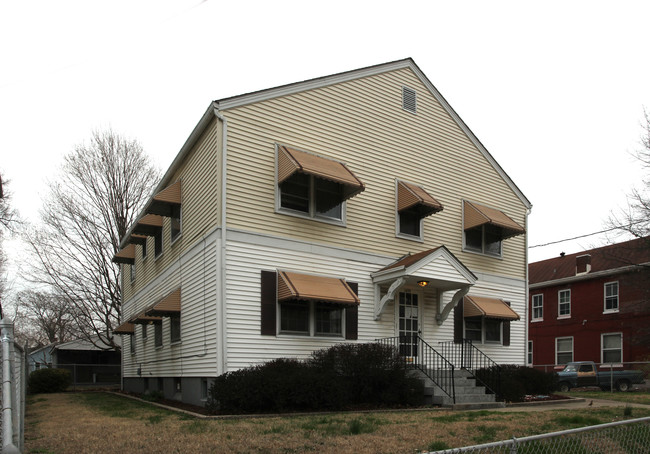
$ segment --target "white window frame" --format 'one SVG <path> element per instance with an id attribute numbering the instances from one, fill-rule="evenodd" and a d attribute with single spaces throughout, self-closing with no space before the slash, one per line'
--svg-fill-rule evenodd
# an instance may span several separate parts
<path id="1" fill-rule="evenodd" d="M 558 291 L 558 314 L 557 319 L 564 319 L 571 318 L 571 289 L 563 289 Z M 568 314 L 561 314 L 561 308 L 563 304 L 568 305 Z M 563 302 L 561 294 L 568 293 L 568 301 Z"/>
<path id="2" fill-rule="evenodd" d="M 574 360 L 574 340 L 573 336 L 564 336 L 562 337 L 556 337 L 555 340 L 555 363 L 558 364 L 565 364 Z M 568 339 L 572 340 L 571 341 L 571 349 L 570 351 L 571 355 L 571 359 L 565 363 L 560 363 L 558 360 L 558 354 L 562 353 L 565 354 L 569 352 L 566 350 L 559 351 L 558 348 L 558 341 L 562 340 L 566 340 Z"/>
<path id="3" fill-rule="evenodd" d="M 463 226 L 463 251 L 466 252 L 478 254 L 490 257 L 499 258 L 503 258 L 503 238 L 499 242 L 499 249 L 498 253 L 494 253 L 486 251 L 486 233 L 485 226 L 480 226 L 481 232 L 481 245 L 480 249 L 468 245 L 466 236 L 467 232 Z"/>
<path id="4" fill-rule="evenodd" d="M 614 364 L 618 364 L 623 362 L 623 332 L 614 332 L 610 333 L 601 333 L 601 364 L 605 365 Z M 604 359 L 605 353 L 604 340 L 605 336 L 619 336 L 620 340 L 620 349 L 608 349 L 608 351 L 613 351 L 620 350 L 620 361 L 614 362 L 609 362 L 605 363 L 605 357 Z"/>
<path id="5" fill-rule="evenodd" d="M 531 296 L 531 321 L 536 322 L 543 321 L 543 293 L 538 293 L 540 294 L 535 294 Z M 536 311 L 539 311 L 540 315 L 536 316 Z M 539 304 L 535 303 L 539 302 Z"/>
<path id="6" fill-rule="evenodd" d="M 279 144 L 275 143 L 275 213 L 282 214 L 302 218 L 330 224 L 342 226 L 346 226 L 347 200 L 341 201 L 341 219 L 337 218 L 325 216 L 318 214 L 315 208 L 316 204 L 314 176 L 310 174 L 309 199 L 309 212 L 305 212 L 283 207 L 281 205 L 281 195 L 280 184 L 278 184 L 278 162 Z M 326 157 L 322 158 L 337 162 L 342 162 L 337 160 Z"/>
<path id="7" fill-rule="evenodd" d="M 301 302 L 297 304 L 309 304 L 308 321 L 308 332 L 281 330 L 282 312 L 282 306 L 283 302 L 277 302 L 277 309 L 276 332 L 281 336 L 295 336 L 315 338 L 336 339 L 344 339 L 346 331 L 346 311 L 344 307 L 340 307 L 341 313 L 341 334 L 334 334 L 316 333 L 316 309 L 317 301 L 311 301 L 307 302 Z"/>
<path id="8" fill-rule="evenodd" d="M 619 312 L 620 300 L 620 289 L 618 281 L 608 282 L 604 283 L 603 290 L 604 299 L 603 304 L 603 313 L 615 313 Z M 612 286 L 615 284 L 616 286 L 616 307 L 608 309 L 607 306 L 607 301 L 608 297 L 607 292 L 608 286 Z"/>
<path id="9" fill-rule="evenodd" d="M 496 320 L 499 324 L 499 341 L 491 340 L 486 340 L 486 320 L 489 320 L 485 317 L 481 316 L 481 341 L 471 341 L 474 343 L 478 343 L 488 345 L 503 345 L 503 326 L 504 320 L 496 319 L 489 319 L 492 320 Z M 466 327 L 465 323 L 468 318 L 463 318 L 463 337 L 466 338 Z M 472 319 L 475 319 L 479 317 L 469 317 Z"/>

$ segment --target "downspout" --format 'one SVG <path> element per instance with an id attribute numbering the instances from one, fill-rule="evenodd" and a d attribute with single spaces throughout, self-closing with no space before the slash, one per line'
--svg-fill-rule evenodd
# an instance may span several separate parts
<path id="1" fill-rule="evenodd" d="M 220 262 L 219 282 L 220 294 L 220 304 L 217 305 L 220 324 L 216 338 L 220 340 L 220 345 L 221 361 L 217 363 L 217 375 L 221 375 L 227 371 L 227 336 L 226 303 L 227 299 L 226 282 L 226 271 L 227 231 L 227 144 L 227 119 L 219 113 L 217 105 L 215 103 L 214 114 L 221 122 L 222 126 L 222 152 L 221 175 L 221 233 Z"/>
<path id="2" fill-rule="evenodd" d="M 524 365 L 528 365 L 527 361 L 528 357 L 529 333 L 529 313 L 528 315 L 529 307 L 529 284 L 528 243 L 528 220 L 531 210 L 529 207 L 526 211 L 525 224 L 526 233 L 525 238 L 525 247 L 524 251 L 525 259 L 525 298 L 524 321 L 525 319 L 524 328 L 525 326 L 524 335 L 525 348 L 524 351 Z M 533 358 L 533 364 L 534 362 L 534 356 Z"/>

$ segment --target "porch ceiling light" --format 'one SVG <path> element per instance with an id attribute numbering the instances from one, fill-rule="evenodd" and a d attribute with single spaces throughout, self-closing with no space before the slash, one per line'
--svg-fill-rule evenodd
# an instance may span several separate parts
<path id="1" fill-rule="evenodd" d="M 422 287 L 426 287 L 429 283 L 429 281 L 425 280 L 421 280 L 417 282 L 418 285 Z"/>

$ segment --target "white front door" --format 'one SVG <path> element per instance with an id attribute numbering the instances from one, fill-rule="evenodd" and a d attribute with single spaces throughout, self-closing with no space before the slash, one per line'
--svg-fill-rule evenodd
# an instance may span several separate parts
<path id="1" fill-rule="evenodd" d="M 420 313 L 418 294 L 407 291 L 399 292 L 398 317 L 398 330 L 400 342 L 400 352 L 404 357 L 414 358 L 418 356 L 417 348 L 418 344 L 417 340 L 420 333 L 419 313 Z"/>

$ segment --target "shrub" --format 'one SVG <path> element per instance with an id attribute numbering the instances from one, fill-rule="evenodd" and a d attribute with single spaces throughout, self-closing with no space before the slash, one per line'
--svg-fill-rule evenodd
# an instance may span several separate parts
<path id="1" fill-rule="evenodd" d="M 530 367 L 515 365 L 502 365 L 500 374 L 501 380 L 501 398 L 510 402 L 519 402 L 523 401 L 526 395 L 547 395 L 552 393 L 557 387 L 557 376 L 551 372 L 544 372 Z"/>
<path id="2" fill-rule="evenodd" d="M 34 371 L 29 375 L 28 384 L 29 392 L 34 394 L 41 393 L 52 393 L 65 391 L 72 383 L 70 372 L 64 369 L 56 369 L 47 368 Z"/>
<path id="3" fill-rule="evenodd" d="M 420 403 L 423 394 L 421 381 L 408 376 L 401 360 L 391 348 L 375 344 L 340 344 L 328 349 L 314 352 L 309 360 L 279 359 L 256 366 L 220 375 L 211 386 L 206 407 L 212 412 L 243 413 L 327 410 L 338 410 L 354 406 L 412 405 Z"/>

